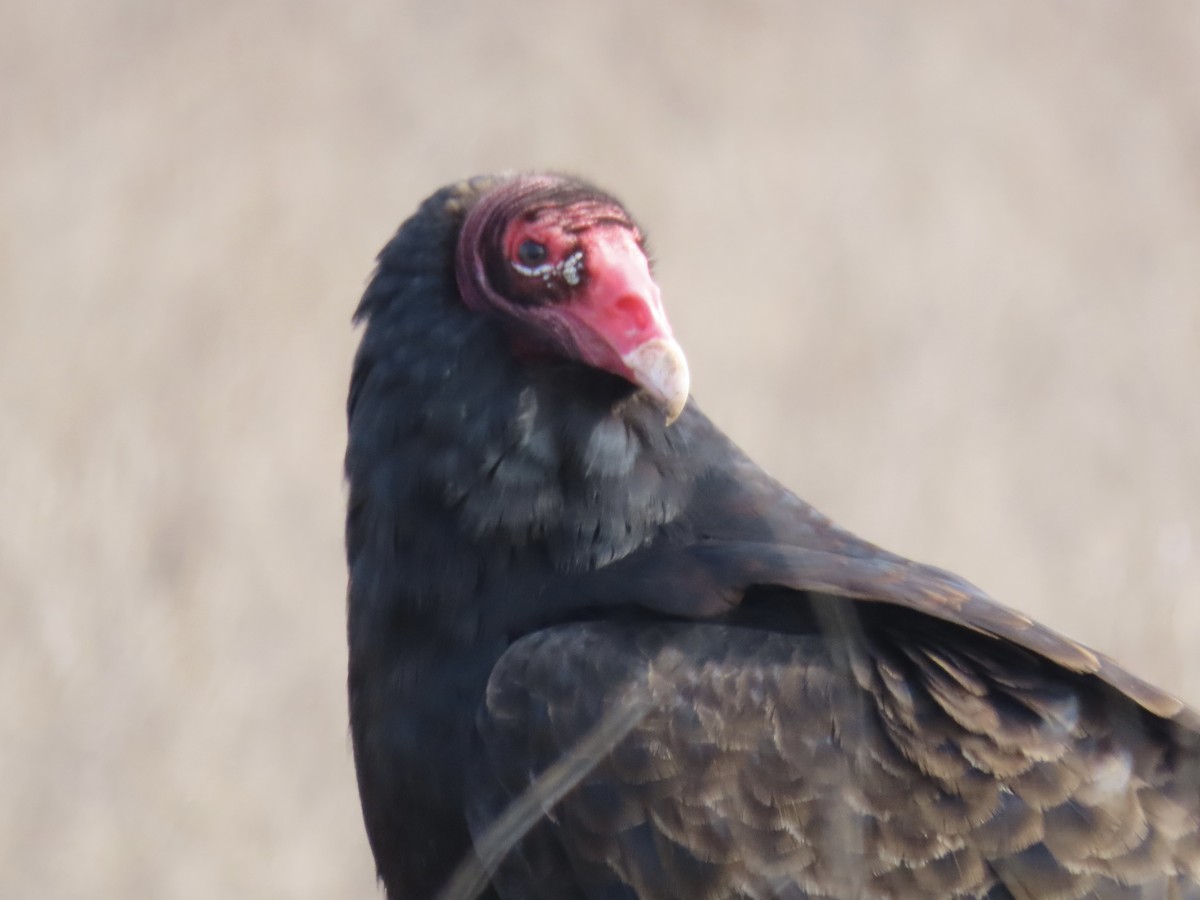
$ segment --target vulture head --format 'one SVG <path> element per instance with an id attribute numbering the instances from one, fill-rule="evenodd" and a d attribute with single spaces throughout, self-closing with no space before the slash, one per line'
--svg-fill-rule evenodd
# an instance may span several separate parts
<path id="1" fill-rule="evenodd" d="M 456 277 L 462 301 L 469 310 L 501 321 L 518 357 L 557 356 L 614 374 L 643 390 L 661 409 L 668 424 L 678 417 L 688 398 L 689 374 L 686 359 L 670 328 L 648 258 L 643 233 L 623 206 L 614 198 L 579 180 L 558 175 L 515 176 L 484 193 L 465 216 L 456 248 Z"/>

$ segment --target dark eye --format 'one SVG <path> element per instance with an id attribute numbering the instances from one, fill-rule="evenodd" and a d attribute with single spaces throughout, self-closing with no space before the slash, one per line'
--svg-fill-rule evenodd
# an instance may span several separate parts
<path id="1" fill-rule="evenodd" d="M 528 267 L 536 267 L 545 261 L 547 257 L 547 250 L 544 244 L 531 240 L 526 240 L 520 244 L 517 250 L 517 255 L 519 262 Z"/>

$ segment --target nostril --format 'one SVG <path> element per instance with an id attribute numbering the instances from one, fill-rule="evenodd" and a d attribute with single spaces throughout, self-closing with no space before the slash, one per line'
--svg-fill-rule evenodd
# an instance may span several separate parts
<path id="1" fill-rule="evenodd" d="M 635 294 L 627 294 L 622 296 L 617 300 L 615 305 L 617 309 L 628 321 L 628 325 L 631 330 L 641 331 L 647 328 L 653 321 L 653 316 L 645 299 Z"/>

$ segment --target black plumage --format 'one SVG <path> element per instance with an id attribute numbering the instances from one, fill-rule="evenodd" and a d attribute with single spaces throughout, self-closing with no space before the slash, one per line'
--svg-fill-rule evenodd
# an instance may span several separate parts
<path id="1" fill-rule="evenodd" d="M 1178 702 L 1095 653 L 1011 611 L 952 574 L 895 557 L 838 527 L 768 477 L 722 435 L 686 396 L 686 375 L 652 296 L 632 314 L 654 341 L 603 344 L 609 311 L 592 309 L 592 294 L 607 292 L 624 311 L 637 284 L 643 235 L 618 202 L 578 180 L 555 176 L 479 178 L 435 192 L 387 245 L 357 313 L 365 325 L 348 399 L 349 708 L 364 819 L 381 878 L 392 898 L 432 897 L 496 819 L 546 771 L 634 697 L 631 715 L 488 875 L 490 897 L 1200 897 L 1200 720 Z M 609 280 L 608 260 L 636 261 L 631 281 Z"/>

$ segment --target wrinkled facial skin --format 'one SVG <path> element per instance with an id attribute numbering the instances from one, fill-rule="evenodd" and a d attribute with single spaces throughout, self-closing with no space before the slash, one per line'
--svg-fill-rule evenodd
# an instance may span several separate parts
<path id="1" fill-rule="evenodd" d="M 668 424 L 678 416 L 687 400 L 689 381 L 686 359 L 673 336 L 645 251 L 643 235 L 619 204 L 607 197 L 542 198 L 524 180 L 498 188 L 480 202 L 464 224 L 458 255 L 458 275 L 463 301 L 469 308 L 499 316 L 512 326 L 518 350 L 553 353 L 617 375 L 640 387 L 663 411 Z"/>
<path id="2" fill-rule="evenodd" d="M 586 293 L 590 261 L 592 269 L 603 262 L 603 245 L 623 237 L 633 242 L 645 257 L 644 243 L 640 232 L 618 207 L 590 202 L 579 202 L 566 207 L 553 207 L 529 210 L 508 223 L 497 248 L 501 263 L 493 270 L 502 274 L 506 295 L 519 305 L 533 306 L 565 301 Z"/>

